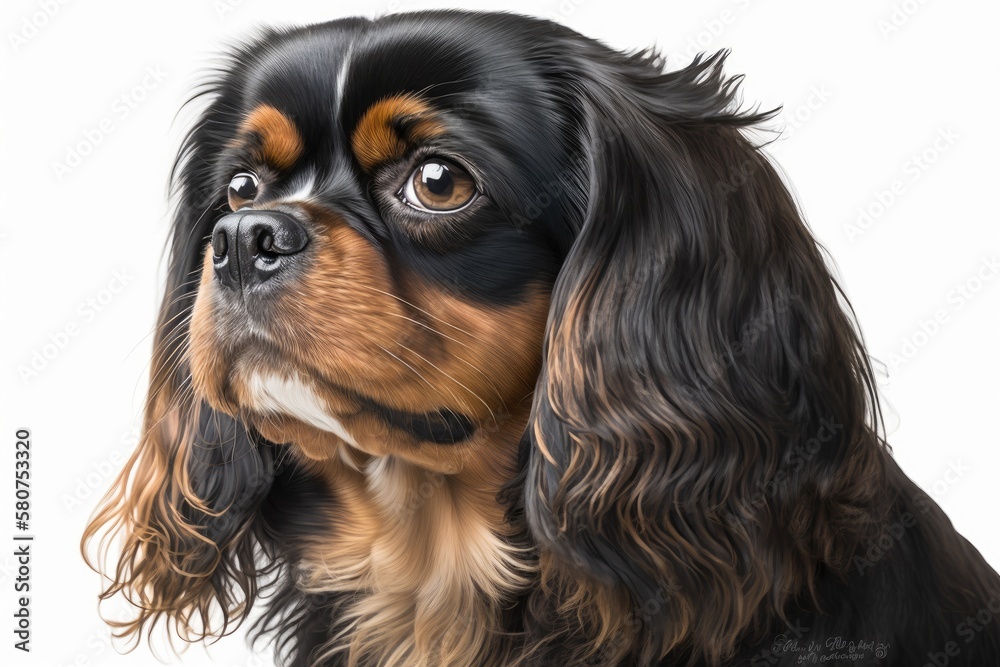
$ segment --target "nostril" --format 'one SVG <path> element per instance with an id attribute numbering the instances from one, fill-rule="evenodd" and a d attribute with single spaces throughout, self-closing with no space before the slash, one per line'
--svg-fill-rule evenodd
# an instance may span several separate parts
<path id="1" fill-rule="evenodd" d="M 225 231 L 221 229 L 217 229 L 213 235 L 212 243 L 215 259 L 220 260 L 226 256 L 228 249 L 228 237 Z"/>
<path id="2" fill-rule="evenodd" d="M 264 231 L 258 239 L 258 253 L 261 254 L 271 255 L 276 254 L 274 251 L 274 235 L 268 231 Z"/>
<path id="3" fill-rule="evenodd" d="M 304 249 L 308 242 L 308 237 L 303 227 L 289 217 L 281 214 L 271 214 L 266 220 L 257 222 L 249 232 L 249 239 L 253 255 L 268 260 L 275 260 L 282 256 L 294 255 Z"/>
<path id="4" fill-rule="evenodd" d="M 210 238 L 214 255 L 213 267 L 220 284 L 232 290 L 247 292 L 257 289 L 263 283 L 295 263 L 290 257 L 300 252 L 308 245 L 309 237 L 304 227 L 287 214 L 277 211 L 253 211 L 235 212 L 221 218 L 213 229 Z"/>

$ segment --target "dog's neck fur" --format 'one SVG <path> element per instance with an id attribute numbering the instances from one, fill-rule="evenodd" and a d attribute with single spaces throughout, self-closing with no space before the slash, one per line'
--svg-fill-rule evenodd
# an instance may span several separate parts
<path id="1" fill-rule="evenodd" d="M 504 633 L 502 615 L 518 596 L 534 584 L 536 566 L 532 549 L 505 520 L 505 510 L 496 495 L 514 474 L 519 429 L 514 426 L 490 435 L 490 453 L 502 452 L 509 465 L 474 467 L 449 475 L 429 471 L 399 456 L 372 457 L 343 444 L 338 456 L 323 461 L 302 458 L 305 465 L 326 480 L 336 502 L 327 519 L 330 531 L 307 546 L 298 568 L 298 586 L 309 594 L 352 593 L 338 613 L 332 640 L 320 650 L 322 655 L 343 654 L 347 665 L 393 667 L 429 667 L 436 665 L 487 667 L 504 663 L 510 642 L 497 642 Z"/>

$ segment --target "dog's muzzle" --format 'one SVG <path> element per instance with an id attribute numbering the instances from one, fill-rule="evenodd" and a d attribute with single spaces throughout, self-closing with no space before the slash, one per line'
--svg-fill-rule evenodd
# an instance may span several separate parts
<path id="1" fill-rule="evenodd" d="M 304 228 L 289 215 L 280 211 L 264 210 L 235 212 L 225 216 L 218 221 L 212 233 L 213 263 L 216 276 L 222 285 L 232 290 L 245 292 L 259 286 L 296 264 L 299 254 L 307 246 L 309 238 Z"/>

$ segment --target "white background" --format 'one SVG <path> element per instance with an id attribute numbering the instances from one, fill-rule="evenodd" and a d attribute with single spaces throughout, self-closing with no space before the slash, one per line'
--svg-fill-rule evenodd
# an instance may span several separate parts
<path id="1" fill-rule="evenodd" d="M 78 540 L 89 513 L 132 445 L 145 387 L 152 328 L 163 279 L 162 251 L 169 221 L 165 190 L 169 166 L 193 111 L 177 112 L 219 49 L 260 24 L 303 24 L 354 14 L 372 15 L 460 3 L 191 0 L 164 2 L 5 0 L 0 18 L 3 101 L 0 105 L 0 285 L 3 363 L 0 367 L 0 478 L 0 662 L 43 666 L 146 665 L 152 660 L 146 647 L 122 657 L 113 651 L 95 613 L 99 580 L 78 557 Z M 770 107 L 783 104 L 784 137 L 769 149 L 785 170 L 813 229 L 835 259 L 872 353 L 890 368 L 883 392 L 899 417 L 890 419 L 890 441 L 903 468 L 945 508 L 957 526 L 995 566 L 1000 566 L 1000 540 L 994 508 L 1000 498 L 998 434 L 1000 279 L 986 261 L 1000 258 L 997 206 L 997 73 L 1000 60 L 994 45 L 1000 4 L 969 0 L 848 0 L 820 3 L 785 0 L 725 0 L 643 3 L 626 0 L 544 0 L 540 2 L 462 3 L 468 8 L 513 10 L 548 16 L 621 49 L 659 45 L 674 66 L 686 63 L 696 51 L 732 47 L 729 73 L 745 73 L 744 100 Z M 33 432 L 33 653 L 13 651 L 12 484 L 14 432 L 25 425 Z M 240 633 L 207 650 L 195 645 L 182 656 L 185 665 L 270 665 L 270 654 L 254 656 Z M 57 174 L 55 166 L 102 124 L 108 131 L 69 173 Z M 36 375 L 21 377 L 36 353 L 42 353 Z M 866 229 L 857 227 L 860 209 L 870 211 Z"/>

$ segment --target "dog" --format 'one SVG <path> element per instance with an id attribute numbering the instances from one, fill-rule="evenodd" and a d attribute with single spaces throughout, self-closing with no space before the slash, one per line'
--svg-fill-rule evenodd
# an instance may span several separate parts
<path id="1" fill-rule="evenodd" d="M 229 634 L 253 614 L 252 634 L 273 643 L 280 665 L 368 667 L 886 665 L 1000 665 L 1000 579 L 930 498 L 900 471 L 884 438 L 873 368 L 851 309 L 782 179 L 754 134 L 775 112 L 741 109 L 738 78 L 724 74 L 725 51 L 672 71 L 655 51 L 620 53 L 553 22 L 511 14 L 434 11 L 265 31 L 232 50 L 199 97 L 205 109 L 184 141 L 172 175 L 176 196 L 167 284 L 157 325 L 141 442 L 87 527 L 83 548 L 110 577 L 102 598 L 124 595 L 136 613 L 117 628 L 133 638 L 161 622 L 187 642 Z"/>

